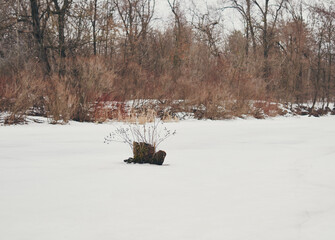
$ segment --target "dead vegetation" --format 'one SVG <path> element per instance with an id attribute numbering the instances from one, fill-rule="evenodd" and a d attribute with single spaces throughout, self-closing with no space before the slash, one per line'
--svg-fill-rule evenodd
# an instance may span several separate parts
<path id="1" fill-rule="evenodd" d="M 17 5 L 17 0 L 0 4 L 0 16 L 5 16 L 4 21 L 0 21 L 0 112 L 7 112 L 4 122 L 10 124 L 23 123 L 26 115 L 38 115 L 47 117 L 51 123 L 65 123 L 69 120 L 103 122 L 110 119 L 130 122 L 133 117 L 147 116 L 153 109 L 161 119 L 172 120 L 182 117 L 180 113 L 200 119 L 226 119 L 250 116 L 260 118 L 284 115 L 288 113 L 315 116 L 335 113 L 333 108 L 335 84 L 333 59 L 334 37 L 334 12 L 321 3 L 311 6 L 298 1 L 269 0 L 275 4 L 260 6 L 257 1 L 225 1 L 217 8 L 191 9 L 191 19 L 186 18 L 187 10 L 182 8 L 179 0 L 169 1 L 172 18 L 166 28 L 158 29 L 153 26 L 154 0 L 129 1 L 119 0 L 107 1 L 97 0 L 92 3 L 75 4 L 71 1 L 44 1 L 29 0 Z M 244 28 L 225 33 L 222 8 L 229 7 L 242 15 Z M 281 108 L 288 103 L 298 107 Z M 138 99 L 153 100 L 149 104 Z M 307 20 L 302 17 L 304 13 L 309 13 Z M 267 14 L 259 19 L 259 13 Z M 128 106 L 131 101 L 136 104 Z"/>

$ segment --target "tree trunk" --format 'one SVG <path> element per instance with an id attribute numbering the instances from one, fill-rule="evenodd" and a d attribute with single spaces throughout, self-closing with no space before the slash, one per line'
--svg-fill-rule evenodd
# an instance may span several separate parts
<path id="1" fill-rule="evenodd" d="M 33 29 L 33 34 L 36 41 L 38 45 L 39 54 L 39 58 L 41 62 L 42 62 L 44 66 L 44 70 L 45 74 L 49 74 L 51 70 L 51 68 L 48 59 L 46 46 L 45 48 L 44 43 L 43 37 L 44 38 L 43 34 L 41 30 L 40 24 L 39 7 L 37 3 L 37 0 L 30 0 L 31 10 Z"/>
<path id="2" fill-rule="evenodd" d="M 321 74 L 321 52 L 323 37 L 323 33 L 321 33 L 321 34 L 318 46 L 318 56 L 317 69 L 316 78 L 314 86 L 315 86 L 315 90 L 313 98 L 313 101 L 311 109 L 310 114 L 309 116 L 313 115 L 315 110 L 314 110 L 316 102 L 319 92 L 320 72 Z"/>
<path id="3" fill-rule="evenodd" d="M 254 30 L 251 17 L 251 4 L 250 0 L 246 0 L 247 4 L 247 19 L 246 19 L 247 21 L 248 29 L 250 32 L 252 43 L 252 45 L 254 57 L 256 57 L 256 43 Z"/>
<path id="4" fill-rule="evenodd" d="M 93 36 L 93 45 L 94 55 L 98 54 L 97 53 L 96 35 L 96 28 L 97 12 L 97 0 L 94 0 L 94 12 L 92 24 Z"/>
<path id="5" fill-rule="evenodd" d="M 61 11 L 58 15 L 58 23 L 59 41 L 59 53 L 61 58 L 65 58 L 66 57 L 65 50 L 65 37 L 64 33 L 65 23 L 65 11 Z"/>

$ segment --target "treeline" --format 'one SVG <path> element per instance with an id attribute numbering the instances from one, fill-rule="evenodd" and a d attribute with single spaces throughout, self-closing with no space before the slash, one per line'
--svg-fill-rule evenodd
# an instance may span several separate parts
<path id="1" fill-rule="evenodd" d="M 122 101 L 136 99 L 156 99 L 165 104 L 178 100 L 189 106 L 201 106 L 204 110 L 203 117 L 220 118 L 258 113 L 255 102 L 267 103 L 271 102 L 297 104 L 311 103 L 308 110 L 310 114 L 316 114 L 316 103 L 322 102 L 321 112 L 326 113 L 334 100 L 335 88 L 333 59 L 335 34 L 333 4 L 322 1 L 311 5 L 298 0 L 223 0 L 218 6 L 198 9 L 195 3 L 189 8 L 183 8 L 179 0 L 0 0 L 0 111 L 9 113 L 6 123 L 21 121 L 28 114 L 36 114 L 50 117 L 56 122 L 72 119 L 80 121 L 91 121 L 101 117 L 100 110 L 106 101 Z M 159 24 L 155 18 L 155 9 L 158 1 L 166 1 L 171 17 L 168 24 Z M 224 21 L 228 11 L 233 11 L 237 22 L 242 20 L 243 28 L 227 32 Z"/>

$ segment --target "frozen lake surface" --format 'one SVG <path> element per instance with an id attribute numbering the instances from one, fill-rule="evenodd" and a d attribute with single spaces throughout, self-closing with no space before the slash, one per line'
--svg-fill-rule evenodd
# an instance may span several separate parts
<path id="1" fill-rule="evenodd" d="M 22 126 L 0 126 L 0 239 L 8 240 L 166 240 L 335 240 L 335 116 L 318 118 L 294 117 L 259 120 L 201 121 L 191 120 L 165 124 L 168 128 L 177 130 L 177 135 L 164 141 L 160 148 L 168 152 L 164 166 L 144 165 L 126 165 L 122 160 L 131 156 L 130 147 L 121 143 L 103 144 L 104 137 L 112 131 L 115 124 L 72 123 L 64 126 L 32 123 Z"/>

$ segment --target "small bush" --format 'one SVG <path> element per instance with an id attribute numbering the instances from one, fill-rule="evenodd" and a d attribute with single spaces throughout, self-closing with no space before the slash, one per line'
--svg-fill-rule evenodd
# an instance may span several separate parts
<path id="1" fill-rule="evenodd" d="M 71 89 L 65 78 L 61 78 L 57 75 L 53 75 L 50 79 L 50 81 L 46 99 L 46 105 L 47 115 L 51 123 L 55 124 L 60 123 L 67 123 L 71 119 L 72 119 L 75 113 L 78 100 L 74 89 Z"/>
<path id="2" fill-rule="evenodd" d="M 25 116 L 29 110 L 31 110 L 35 107 L 40 107 L 43 100 L 43 94 L 46 89 L 46 83 L 41 76 L 41 70 L 32 63 L 28 63 L 24 65 L 24 70 L 16 74 L 12 74 L 1 78 L 2 91 L 1 92 L 1 105 L 2 111 L 7 111 L 11 114 L 5 119 L 5 123 L 10 124 L 15 124 L 24 122 Z"/>
<path id="3" fill-rule="evenodd" d="M 130 122 L 119 127 L 115 127 L 117 128 L 105 138 L 105 143 L 109 144 L 111 142 L 121 142 L 126 144 L 133 150 L 134 146 L 134 142 L 140 143 L 142 142 L 153 146 L 155 151 L 162 142 L 171 136 L 175 135 L 177 131 L 172 131 L 164 127 L 163 121 L 157 118 L 155 111 L 151 110 L 146 117 L 144 115 L 132 118 Z"/>
<path id="4" fill-rule="evenodd" d="M 47 110 L 47 114 L 53 123 L 67 122 L 68 120 L 85 121 L 100 121 L 103 116 L 101 112 L 97 110 L 96 102 L 99 101 L 100 97 L 111 92 L 113 86 L 114 74 L 100 58 L 78 58 L 76 59 L 68 59 L 66 62 L 65 75 L 60 75 L 55 73 L 50 77 L 49 88 L 47 92 L 47 100 L 46 104 Z"/>

